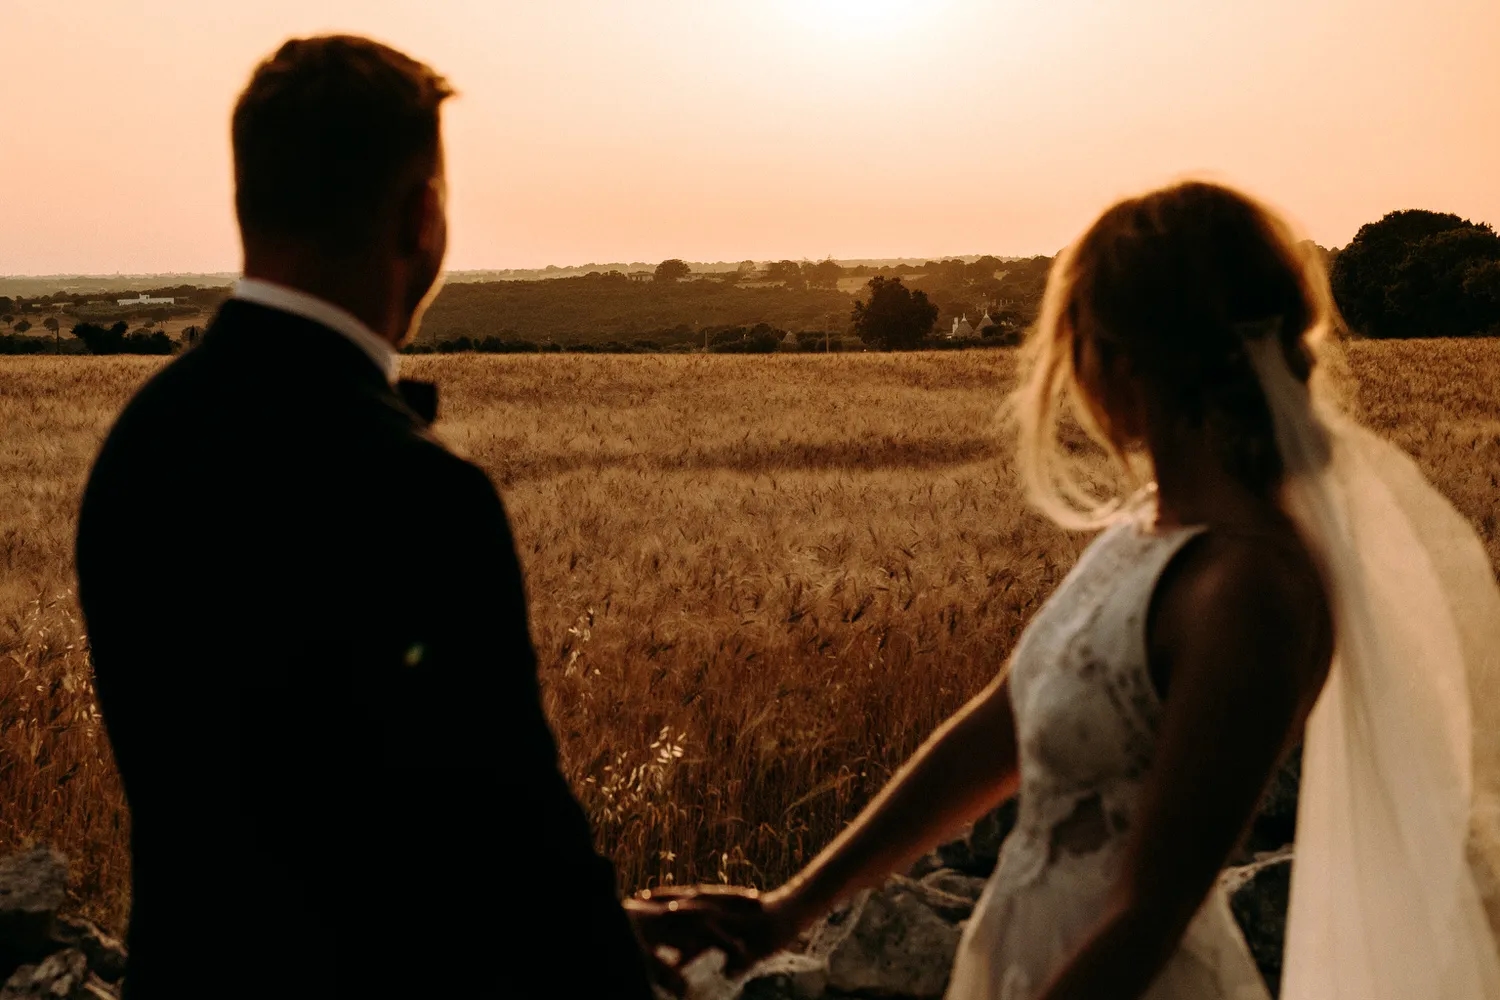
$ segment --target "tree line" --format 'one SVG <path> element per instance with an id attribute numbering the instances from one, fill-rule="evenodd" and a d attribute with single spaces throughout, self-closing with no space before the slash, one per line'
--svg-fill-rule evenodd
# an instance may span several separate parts
<path id="1" fill-rule="evenodd" d="M 1331 285 L 1339 307 L 1352 332 L 1374 338 L 1455 337 L 1500 334 L 1500 238 L 1491 226 L 1444 213 L 1410 210 L 1389 213 L 1377 222 L 1362 226 L 1351 243 L 1336 254 L 1331 271 Z"/>
<path id="2" fill-rule="evenodd" d="M 1004 259 L 987 255 L 972 261 L 956 258 L 913 264 L 844 266 L 833 260 L 742 262 L 737 269 L 700 275 L 681 259 L 664 260 L 650 273 L 593 272 L 577 277 L 449 284 L 427 312 L 415 352 L 688 351 L 764 353 L 780 350 L 914 349 L 962 346 L 933 335 L 963 317 L 979 330 L 981 315 L 989 317 L 981 344 L 1014 343 L 1035 319 L 1053 258 Z M 1376 338 L 1500 335 L 1500 240 L 1492 226 L 1444 213 L 1406 209 L 1364 226 L 1342 250 L 1326 251 L 1335 298 L 1352 335 Z M 175 297 L 181 305 L 152 311 L 145 326 L 130 331 L 124 307 L 74 292 L 19 298 L 0 297 L 0 353 L 168 353 L 181 346 L 161 330 L 149 328 L 180 312 L 209 311 L 223 301 L 228 289 L 183 286 L 147 290 L 150 295 Z M 853 295 L 838 288 L 848 278 L 868 278 Z M 69 319 L 74 340 L 64 346 L 61 332 Z"/>
<path id="3" fill-rule="evenodd" d="M 101 355 L 136 354 L 141 355 L 171 355 L 184 346 L 163 330 L 142 328 L 132 331 L 126 322 L 118 321 L 109 326 L 85 322 L 74 323 L 69 332 L 85 354 Z M 47 337 L 26 336 L 32 325 L 24 318 L 14 324 L 14 332 L 0 335 L 0 355 L 17 355 L 51 353 L 81 353 L 75 349 L 64 350 L 61 341 L 61 325 L 55 317 L 47 317 L 45 327 L 53 336 Z M 196 328 L 190 327 L 187 332 L 191 341 Z"/>

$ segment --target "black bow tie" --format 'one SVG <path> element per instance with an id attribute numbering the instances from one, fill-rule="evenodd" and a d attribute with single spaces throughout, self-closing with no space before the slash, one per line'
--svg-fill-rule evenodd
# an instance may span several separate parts
<path id="1" fill-rule="evenodd" d="M 397 381 L 395 388 L 398 394 L 409 409 L 413 411 L 424 423 L 430 424 L 436 420 L 438 408 L 438 388 L 434 383 L 403 378 Z"/>

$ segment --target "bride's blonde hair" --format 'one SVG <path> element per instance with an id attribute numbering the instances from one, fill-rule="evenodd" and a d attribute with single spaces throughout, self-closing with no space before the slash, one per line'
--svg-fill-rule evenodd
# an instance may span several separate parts
<path id="1" fill-rule="evenodd" d="M 1060 253 L 1052 266 L 1039 317 L 1023 349 L 1021 383 L 1007 406 L 1017 433 L 1017 467 L 1030 502 L 1063 527 L 1094 528 L 1108 521 L 1126 502 L 1122 496 L 1104 497 L 1091 485 L 1078 446 L 1067 441 L 1063 422 L 1073 419 L 1137 484 L 1148 475 L 1141 442 L 1126 439 L 1118 414 L 1111 414 L 1105 376 L 1121 359 L 1170 414 L 1208 428 L 1226 467 L 1253 488 L 1270 492 L 1281 479 L 1281 466 L 1266 401 L 1242 343 L 1248 330 L 1275 331 L 1291 372 L 1304 383 L 1311 378 L 1321 344 L 1338 321 L 1321 252 L 1264 205 L 1239 192 L 1212 183 L 1185 182 L 1122 201 L 1105 211 L 1076 243 Z"/>

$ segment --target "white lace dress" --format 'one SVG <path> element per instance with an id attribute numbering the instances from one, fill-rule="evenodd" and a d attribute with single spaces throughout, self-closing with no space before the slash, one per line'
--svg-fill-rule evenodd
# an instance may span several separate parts
<path id="1" fill-rule="evenodd" d="M 1018 822 L 964 932 L 947 994 L 948 1000 L 1030 1000 L 1094 928 L 1119 868 L 1153 754 L 1162 708 L 1147 668 L 1146 617 L 1155 584 L 1172 557 L 1200 528 L 1155 533 L 1136 520 L 1107 528 L 1092 544 L 1023 634 L 1012 660 L 1010 682 L 1017 727 L 1020 785 Z M 1180 946 L 1144 997 L 1148 1000 L 1268 1000 L 1268 994 L 1229 909 L 1227 898 L 1217 886 L 1194 919 Z"/>

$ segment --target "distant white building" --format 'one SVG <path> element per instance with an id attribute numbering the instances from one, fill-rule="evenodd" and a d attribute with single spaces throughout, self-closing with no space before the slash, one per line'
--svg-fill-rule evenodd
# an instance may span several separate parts
<path id="1" fill-rule="evenodd" d="M 965 314 L 960 318 L 955 318 L 949 335 L 949 339 L 973 339 L 976 335 L 974 328 L 969 323 Z"/>
<path id="2" fill-rule="evenodd" d="M 127 307 L 175 305 L 175 297 L 153 297 L 142 292 L 137 298 L 117 299 L 117 306 Z"/>

